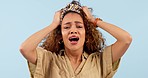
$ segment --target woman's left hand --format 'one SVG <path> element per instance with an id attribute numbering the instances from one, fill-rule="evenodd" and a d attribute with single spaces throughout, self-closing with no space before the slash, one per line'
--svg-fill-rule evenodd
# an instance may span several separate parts
<path id="1" fill-rule="evenodd" d="M 88 20 L 90 20 L 92 22 L 96 21 L 95 20 L 95 19 L 91 13 L 87 6 L 83 6 L 82 8 L 85 13 L 87 16 Z"/>

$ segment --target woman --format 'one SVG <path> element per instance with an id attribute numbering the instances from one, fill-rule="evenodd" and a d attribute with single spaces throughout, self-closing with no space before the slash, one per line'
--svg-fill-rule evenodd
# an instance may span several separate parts
<path id="1" fill-rule="evenodd" d="M 37 32 L 31 36 L 24 42 L 22 44 L 20 47 L 20 51 L 25 58 L 27 59 L 29 67 L 31 74 L 31 78 L 112 78 L 116 71 L 118 67 L 121 58 L 128 48 L 132 40 L 131 36 L 127 32 L 116 26 L 105 22 L 97 18 L 94 18 L 91 13 L 89 9 L 85 6 L 82 7 L 77 1 L 72 1 L 71 3 L 64 8 L 59 11 L 55 13 L 53 21 L 50 25 L 43 29 Z M 101 28 L 112 35 L 112 36 L 117 39 L 115 43 L 109 46 L 105 46 L 105 42 L 104 39 L 101 34 L 97 29 L 96 31 L 96 27 L 100 27 Z M 43 39 L 43 42 L 39 48 L 38 45 Z"/>

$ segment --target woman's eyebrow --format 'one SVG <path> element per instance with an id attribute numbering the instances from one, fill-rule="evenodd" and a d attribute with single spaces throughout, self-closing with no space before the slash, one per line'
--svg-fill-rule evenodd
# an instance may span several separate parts
<path id="1" fill-rule="evenodd" d="M 74 21 L 74 23 L 79 24 L 84 24 L 82 22 L 78 21 Z M 67 25 L 73 23 L 71 22 L 68 22 L 64 23 L 64 25 Z"/>
<path id="2" fill-rule="evenodd" d="M 78 23 L 82 24 L 83 24 L 83 23 L 79 21 L 75 21 L 76 24 L 80 24 Z"/>
<path id="3" fill-rule="evenodd" d="M 65 23 L 64 24 L 64 25 L 71 24 L 71 22 L 67 22 Z"/>

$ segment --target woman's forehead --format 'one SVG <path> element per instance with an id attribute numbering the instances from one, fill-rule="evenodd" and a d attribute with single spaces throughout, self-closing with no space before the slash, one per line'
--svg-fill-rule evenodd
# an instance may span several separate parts
<path id="1" fill-rule="evenodd" d="M 70 22 L 71 21 L 78 21 L 83 22 L 83 20 L 82 18 L 79 14 L 75 13 L 71 13 L 73 12 L 66 14 L 64 17 L 62 22 L 64 22 L 64 23 L 68 21 Z"/>

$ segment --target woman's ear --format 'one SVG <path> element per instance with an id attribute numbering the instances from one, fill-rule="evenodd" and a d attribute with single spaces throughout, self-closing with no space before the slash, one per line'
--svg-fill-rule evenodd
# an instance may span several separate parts
<path id="1" fill-rule="evenodd" d="M 60 38 L 59 42 L 57 43 L 59 44 L 63 44 L 64 42 L 63 43 L 63 38 Z"/>

